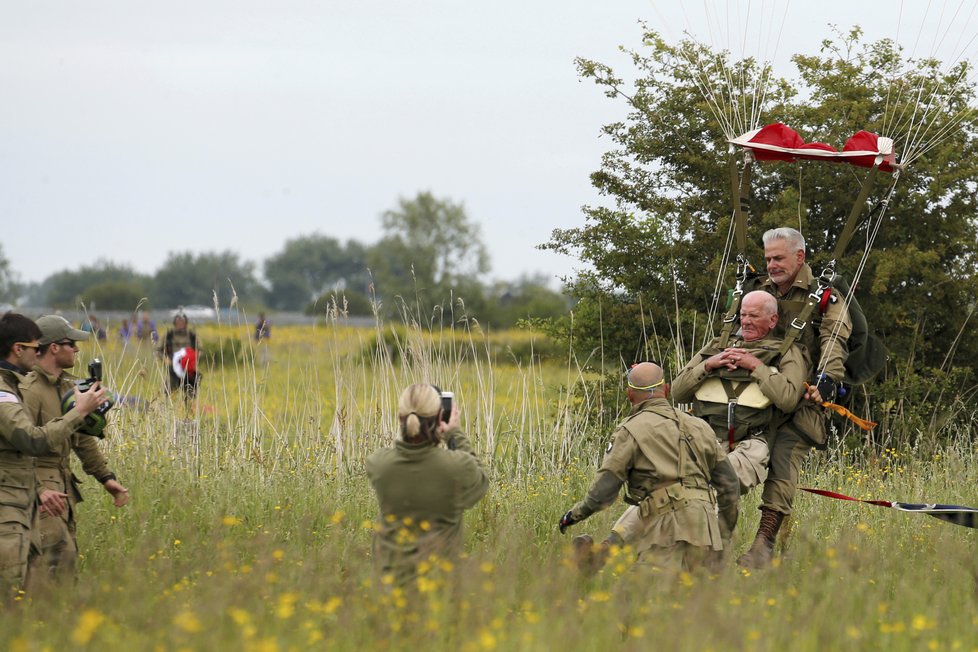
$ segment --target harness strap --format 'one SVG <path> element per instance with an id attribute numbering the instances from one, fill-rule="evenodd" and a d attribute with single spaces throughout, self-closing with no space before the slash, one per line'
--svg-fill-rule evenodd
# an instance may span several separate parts
<path id="1" fill-rule="evenodd" d="M 749 386 L 750 382 L 742 382 L 736 387 L 734 387 L 732 381 L 726 378 L 720 378 L 721 384 L 728 398 L 727 415 L 728 439 L 728 452 L 733 451 L 735 444 L 735 433 L 737 425 L 736 420 L 736 408 L 740 396 Z"/>
<path id="2" fill-rule="evenodd" d="M 877 159 L 862 183 L 860 192 L 853 205 L 843 230 L 838 239 L 833 255 L 833 259 L 837 260 L 841 259 L 851 239 L 855 229 L 857 220 L 860 214 L 872 188 L 874 180 L 878 172 L 878 166 L 882 161 L 882 157 L 877 157 Z"/>
<path id="3" fill-rule="evenodd" d="M 736 281 L 736 285 L 731 297 L 731 304 L 728 312 L 724 315 L 722 328 L 719 341 L 719 346 L 721 349 L 726 348 L 733 331 L 733 327 L 737 320 L 741 303 L 744 293 L 744 284 L 749 273 L 753 273 L 756 270 L 742 254 L 738 254 L 737 260 Z"/>
<path id="4" fill-rule="evenodd" d="M 831 292 L 832 281 L 835 277 L 834 265 L 836 260 L 831 260 L 818 278 L 814 279 L 810 287 L 810 291 L 806 298 L 805 303 L 798 315 L 791 321 L 786 331 L 784 339 L 779 350 L 779 355 L 783 356 L 798 339 L 804 331 L 816 307 L 827 306 Z M 822 307 L 820 314 L 825 311 Z"/>
<path id="5" fill-rule="evenodd" d="M 738 173 L 736 157 L 736 151 L 731 147 L 728 166 L 730 174 L 731 190 L 735 224 L 735 233 L 738 250 L 742 252 L 746 250 L 747 242 L 746 234 L 747 224 L 747 218 L 742 201 L 742 191 L 745 190 L 749 193 L 751 157 L 745 163 L 745 169 L 743 177 Z"/>

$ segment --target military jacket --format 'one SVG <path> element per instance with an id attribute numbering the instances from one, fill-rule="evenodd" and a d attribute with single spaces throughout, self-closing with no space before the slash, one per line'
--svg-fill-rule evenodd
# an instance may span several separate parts
<path id="1" fill-rule="evenodd" d="M 31 527 L 32 514 L 37 497 L 38 487 L 35 475 L 35 455 L 47 454 L 59 447 L 84 420 L 74 407 L 68 414 L 40 427 L 36 426 L 23 404 L 20 392 L 21 375 L 7 365 L 0 366 L 0 523 L 17 523 L 27 528 Z"/>
<path id="2" fill-rule="evenodd" d="M 56 450 L 48 454 L 37 456 L 37 475 L 44 488 L 68 493 L 71 504 L 81 501 L 81 496 L 77 488 L 78 480 L 70 470 L 70 451 L 75 450 L 85 472 L 102 482 L 112 476 L 105 459 L 99 448 L 96 437 L 75 433 Z M 61 397 L 74 387 L 74 378 L 64 373 L 57 378 L 37 365 L 34 370 L 26 376 L 21 387 L 25 406 L 38 424 L 48 422 L 61 412 Z"/>
<path id="3" fill-rule="evenodd" d="M 749 350 L 764 363 L 751 372 L 741 368 L 733 371 L 725 369 L 706 371 L 705 360 L 723 350 L 719 348 L 719 337 L 701 350 L 678 374 L 671 385 L 671 397 L 678 403 L 694 403 L 694 414 L 709 421 L 718 438 L 725 439 L 728 435 L 727 412 L 727 400 L 715 403 L 696 400 L 697 390 L 709 379 L 719 377 L 731 379 L 739 383 L 755 383 L 763 396 L 771 402 L 769 406 L 755 407 L 739 402 L 735 407 L 736 430 L 735 439 L 742 439 L 758 428 L 775 429 L 787 420 L 787 415 L 795 411 L 805 391 L 804 384 L 811 373 L 811 365 L 803 349 L 793 344 L 784 355 L 778 355 L 782 343 L 780 339 L 768 338 L 749 342 L 739 339 L 732 339 L 727 346 Z"/>
<path id="4" fill-rule="evenodd" d="M 397 441 L 394 447 L 379 450 L 370 455 L 366 462 L 366 471 L 378 499 L 381 517 L 374 541 L 375 561 L 383 573 L 393 573 L 400 583 L 413 574 L 415 564 L 431 555 L 452 556 L 461 551 L 463 512 L 477 503 L 488 490 L 488 478 L 480 461 L 473 453 L 467 437 L 457 429 L 446 433 L 446 447 L 436 446 L 429 443 L 415 444 Z"/>
<path id="5" fill-rule="evenodd" d="M 0 371 L 0 460 L 12 460 L 19 454 L 31 457 L 46 454 L 59 448 L 83 422 L 84 418 L 75 407 L 66 414 L 58 417 L 42 426 L 38 426 L 32 416 L 25 410 L 21 395 L 22 375 L 4 366 Z M 33 458 L 28 464 L 33 468 Z"/>
<path id="6" fill-rule="evenodd" d="M 837 290 L 832 289 L 832 298 L 828 303 L 824 314 L 820 314 L 818 307 L 814 309 L 798 341 L 808 350 L 815 369 L 822 370 L 837 383 L 845 377 L 845 363 L 848 353 L 848 340 L 852 330 L 852 324 L 844 300 Z M 781 294 L 777 286 L 770 278 L 766 278 L 759 287 L 777 297 L 779 309 L 779 318 L 775 331 L 776 337 L 783 338 L 790 324 L 799 314 L 806 303 L 814 277 L 810 266 L 805 262 L 799 271 L 794 282 L 785 294 Z M 834 338 L 832 334 L 837 330 Z"/>
<path id="7" fill-rule="evenodd" d="M 626 486 L 626 502 L 639 505 L 657 491 L 663 490 L 677 497 L 676 505 L 650 517 L 644 525 L 640 546 L 670 546 L 682 540 L 693 545 L 722 549 L 718 526 L 715 501 L 709 498 L 712 473 L 719 463 L 725 462 L 725 453 L 705 421 L 674 409 L 665 398 L 651 398 L 637 405 L 616 430 L 596 476 L 584 499 L 570 511 L 577 522 L 611 505 L 617 497 L 622 485 Z"/>

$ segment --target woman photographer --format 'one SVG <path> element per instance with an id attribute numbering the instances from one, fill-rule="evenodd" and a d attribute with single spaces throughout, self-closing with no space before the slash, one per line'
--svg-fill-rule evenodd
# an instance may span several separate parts
<path id="1" fill-rule="evenodd" d="M 441 392 L 431 385 L 415 384 L 402 391 L 398 404 L 399 437 L 394 446 L 376 451 L 367 460 L 366 469 L 380 506 L 380 522 L 374 538 L 374 555 L 376 564 L 382 575 L 392 575 L 396 585 L 404 585 L 415 577 L 417 563 L 433 555 L 440 558 L 455 556 L 461 549 L 463 512 L 477 503 L 487 491 L 488 479 L 480 461 L 473 453 L 468 438 L 459 430 L 459 411 L 453 403 L 447 422 L 443 417 Z"/>

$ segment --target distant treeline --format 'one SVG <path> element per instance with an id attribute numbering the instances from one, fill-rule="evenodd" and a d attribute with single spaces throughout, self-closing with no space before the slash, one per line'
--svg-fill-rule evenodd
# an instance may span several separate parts
<path id="1" fill-rule="evenodd" d="M 235 295 L 238 304 L 252 308 L 321 313 L 336 308 L 350 315 L 373 315 L 375 310 L 392 319 L 407 313 L 425 319 L 473 318 L 496 327 L 509 327 L 522 318 L 559 316 L 567 312 L 571 299 L 552 288 L 544 277 L 525 277 L 516 281 L 486 281 L 490 263 L 478 226 L 468 218 L 462 205 L 422 192 L 412 199 L 400 199 L 397 208 L 382 214 L 382 238 L 373 245 L 316 233 L 288 240 L 280 251 L 258 265 L 229 250 L 200 253 L 171 253 L 155 274 L 141 274 L 128 265 L 103 259 L 81 268 L 58 271 L 41 282 L 21 286 L 0 251 L 0 300 L 71 310 L 83 305 L 100 310 L 132 310 L 146 297 L 145 308 L 166 309 L 191 305 L 213 306 L 215 292 L 220 306 L 228 306 Z"/>

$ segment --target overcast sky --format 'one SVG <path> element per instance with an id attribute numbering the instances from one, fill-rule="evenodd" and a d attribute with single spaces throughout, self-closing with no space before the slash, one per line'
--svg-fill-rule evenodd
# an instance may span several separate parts
<path id="1" fill-rule="evenodd" d="M 728 45 L 714 7 L 712 28 L 703 17 L 704 4 L 641 0 L 500 0 L 478 3 L 438 0 L 272 1 L 234 0 L 161 2 L 40 0 L 0 4 L 0 208 L 4 252 L 23 281 L 38 281 L 58 270 L 106 259 L 152 274 L 170 252 L 233 250 L 259 264 L 291 238 L 314 232 L 369 243 L 379 238 L 379 214 L 423 189 L 464 204 L 489 246 L 494 279 L 539 272 L 551 277 L 572 272 L 577 261 L 534 249 L 555 229 L 583 224 L 580 205 L 601 203 L 588 178 L 610 143 L 598 136 L 601 125 L 623 115 L 626 108 L 575 76 L 574 56 L 598 59 L 627 74 L 629 66 L 616 47 L 639 45 L 639 18 L 673 38 L 686 28 L 706 43 Z M 913 3 L 912 12 L 898 1 L 790 3 L 777 55 L 782 62 L 793 52 L 815 53 L 831 22 L 845 28 L 860 23 L 870 38 L 899 36 L 903 42 L 934 35 L 960 2 Z M 785 2 L 730 2 L 707 5 L 752 14 L 730 22 L 752 25 L 762 46 L 747 51 L 773 58 Z M 956 23 L 976 26 L 973 1 Z"/>

